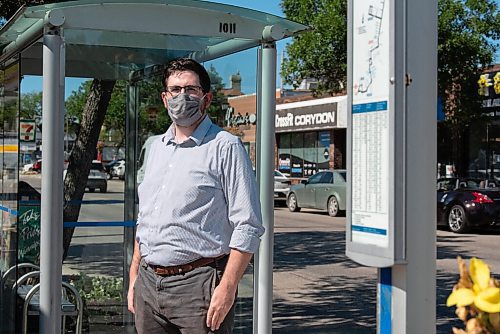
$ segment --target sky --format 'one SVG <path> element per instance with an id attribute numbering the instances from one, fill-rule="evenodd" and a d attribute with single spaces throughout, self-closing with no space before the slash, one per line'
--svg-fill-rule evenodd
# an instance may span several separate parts
<path id="1" fill-rule="evenodd" d="M 256 61 L 257 63 L 256 48 L 241 52 L 212 61 L 204 63 L 205 67 L 208 68 L 213 64 L 216 70 L 222 78 L 226 88 L 230 88 L 230 76 L 239 72 L 242 79 L 242 91 L 247 94 L 254 93 L 256 88 Z M 283 17 L 284 15 L 280 6 L 280 0 L 205 0 L 211 2 L 215 2 L 253 9 Z M 25 77 L 21 87 L 21 92 L 24 93 L 34 91 L 41 91 L 42 82 L 40 77 Z M 278 55 L 277 64 L 277 88 L 282 85 L 279 75 L 280 66 L 286 44 L 293 40 L 289 38 L 284 40 L 277 42 L 277 51 Z M 73 90 L 77 90 L 83 79 L 71 78 L 66 78 L 66 97 L 70 95 Z M 500 53 L 496 54 L 496 62 L 500 62 Z"/>
<path id="2" fill-rule="evenodd" d="M 247 94 L 254 93 L 256 88 L 256 65 L 257 61 L 256 48 L 241 52 L 240 53 L 224 57 L 217 60 L 204 63 L 207 69 L 213 64 L 216 70 L 221 77 L 226 88 L 230 88 L 230 76 L 239 72 L 242 79 L 242 91 Z M 206 0 L 206 1 L 226 4 L 243 7 L 268 13 L 283 17 L 285 17 L 281 9 L 279 0 Z M 25 93 L 29 92 L 42 90 L 42 81 L 40 77 L 27 76 L 22 80 L 21 93 Z M 66 78 L 65 94 L 67 98 L 71 92 L 77 90 L 83 79 L 75 78 Z M 291 38 L 277 42 L 278 62 L 278 74 L 281 61 L 281 56 L 286 44 L 291 42 Z M 277 73 L 277 86 L 281 86 L 281 81 Z"/>

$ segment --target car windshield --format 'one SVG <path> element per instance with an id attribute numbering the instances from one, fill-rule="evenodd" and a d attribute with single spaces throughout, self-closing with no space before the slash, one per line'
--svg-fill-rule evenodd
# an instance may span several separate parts
<path id="1" fill-rule="evenodd" d="M 345 182 L 347 180 L 346 171 L 341 171 L 343 172 L 339 172 L 339 173 L 342 177 L 344 180 Z"/>
<path id="2" fill-rule="evenodd" d="M 484 185 L 481 184 L 481 180 L 477 179 L 462 179 L 452 178 L 448 178 L 446 179 L 442 179 L 438 180 L 437 185 L 437 189 L 439 190 L 443 190 L 447 191 L 452 190 L 458 187 L 459 188 L 484 188 Z"/>
<path id="3" fill-rule="evenodd" d="M 94 162 L 93 161 L 90 169 L 94 170 L 98 170 L 100 171 L 104 170 L 102 163 Z"/>

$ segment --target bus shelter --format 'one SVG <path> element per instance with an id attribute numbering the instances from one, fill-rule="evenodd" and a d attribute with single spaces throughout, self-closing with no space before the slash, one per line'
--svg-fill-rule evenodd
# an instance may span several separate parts
<path id="1" fill-rule="evenodd" d="M 0 333 L 21 332 L 15 319 L 14 301 L 5 275 L 13 268 L 15 279 L 19 276 L 20 262 L 30 262 L 27 249 L 34 250 L 39 241 L 40 297 L 40 333 L 55 333 L 60 331 L 61 321 L 62 247 L 62 226 L 94 226 L 96 230 L 102 225 L 83 222 L 63 222 L 63 178 L 65 143 L 65 123 L 64 94 L 65 78 L 74 77 L 107 80 L 123 80 L 127 82 L 126 107 L 126 171 L 123 195 L 123 286 L 126 290 L 130 262 L 133 249 L 135 220 L 137 215 L 137 175 L 139 154 L 143 141 L 138 135 L 141 122 L 139 115 L 142 105 L 141 90 L 148 81 L 162 73 L 164 64 L 177 57 L 188 57 L 203 62 L 244 50 L 257 47 L 257 111 L 258 123 L 257 146 L 257 173 L 262 211 L 266 232 L 254 262 L 252 327 L 254 332 L 270 332 L 272 311 L 273 186 L 274 172 L 274 130 L 276 75 L 276 41 L 296 35 L 308 27 L 267 13 L 232 6 L 193 0 L 151 0 L 136 2 L 129 0 L 116 0 L 91 1 L 73 1 L 21 8 L 0 30 L 0 107 L 2 122 L 0 137 L 1 145 L 1 224 L 0 273 L 2 277 L 0 296 L 0 312 L 3 316 L 0 326 Z M 22 120 L 20 89 L 23 76 L 40 75 L 43 79 L 42 125 L 43 166 L 40 184 L 22 176 L 20 153 L 27 144 L 29 132 L 38 126 Z M 36 222 L 38 216 L 41 226 L 29 225 L 31 219 Z M 126 305 L 122 305 L 124 318 L 127 318 Z M 30 232 L 31 240 L 25 238 L 26 231 Z"/>

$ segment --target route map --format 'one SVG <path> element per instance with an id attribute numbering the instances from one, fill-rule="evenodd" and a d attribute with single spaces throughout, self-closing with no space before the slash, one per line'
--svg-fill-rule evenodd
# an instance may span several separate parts
<path id="1" fill-rule="evenodd" d="M 353 35 L 356 40 L 354 47 L 353 72 L 353 92 L 355 97 L 370 97 L 378 95 L 388 95 L 388 90 L 384 92 L 378 90 L 388 87 L 389 83 L 389 70 L 387 66 L 389 58 L 389 23 L 386 5 L 386 0 L 373 0 L 368 2 L 368 5 L 364 4 L 353 13 L 354 19 Z"/>

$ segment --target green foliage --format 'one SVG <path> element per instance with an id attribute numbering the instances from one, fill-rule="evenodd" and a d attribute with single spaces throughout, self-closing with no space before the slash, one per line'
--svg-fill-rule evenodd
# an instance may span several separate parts
<path id="1" fill-rule="evenodd" d="M 477 92 L 477 81 L 482 70 L 493 62 L 494 55 L 500 34 L 500 19 L 498 15 L 498 6 L 495 0 L 439 0 L 438 5 L 438 94 L 445 100 L 444 108 L 449 121 L 459 126 L 466 126 L 472 119 L 481 117 Z"/>
<path id="2" fill-rule="evenodd" d="M 86 304 L 90 302 L 114 300 L 118 301 L 122 301 L 123 297 L 123 278 L 95 277 L 82 273 L 74 278 L 71 283 L 73 284 Z"/>
<path id="3" fill-rule="evenodd" d="M 139 86 L 140 105 L 139 110 L 139 132 L 144 142 L 149 136 L 160 134 L 165 132 L 171 123 L 161 98 L 161 92 L 163 91 L 162 76 L 160 75 L 141 82 Z M 152 113 L 156 113 L 155 117 Z"/>
<path id="4" fill-rule="evenodd" d="M 115 135 L 115 138 L 119 138 L 118 141 L 119 146 L 123 146 L 125 142 L 125 132 L 126 110 L 126 99 L 127 81 L 120 80 L 116 82 L 107 110 L 106 116 L 104 122 L 104 126 L 107 131 L 113 131 Z"/>
<path id="5" fill-rule="evenodd" d="M 212 64 L 207 71 L 210 77 L 211 83 L 211 89 L 213 96 L 212 102 L 207 111 L 207 113 L 214 123 L 220 126 L 223 126 L 225 112 L 222 108 L 222 104 L 227 102 L 227 98 L 222 92 L 223 87 L 223 82 L 221 77 L 213 65 Z"/>
<path id="6" fill-rule="evenodd" d="M 20 113 L 22 118 L 27 119 L 34 119 L 42 116 L 42 92 L 32 92 L 26 93 L 21 95 L 21 109 Z"/>
<path id="7" fill-rule="evenodd" d="M 438 53 L 439 61 L 438 78 L 439 94 L 447 103 L 448 110 L 454 109 L 457 116 L 462 117 L 461 123 L 468 123 L 471 110 L 478 110 L 473 106 L 477 99 L 474 95 L 478 74 L 484 66 L 491 64 L 498 43 L 500 27 L 500 19 L 498 15 L 498 6 L 495 0 L 439 0 L 438 16 Z M 287 58 L 283 61 L 281 72 L 285 82 L 297 87 L 304 78 L 315 78 L 319 80 L 318 93 L 333 93 L 342 92 L 346 84 L 347 64 L 347 2 L 343 0 L 282 0 L 281 5 L 287 18 L 313 27 L 313 30 L 294 37 L 292 44 L 287 46 Z M 449 98 L 454 98 L 451 104 Z"/>
<path id="8" fill-rule="evenodd" d="M 118 134 L 119 144 L 123 145 L 125 136 L 126 97 L 127 81 L 117 81 L 114 88 L 107 110 L 105 119 L 103 125 L 107 131 L 113 131 Z M 92 80 L 88 80 L 81 84 L 77 91 L 74 91 L 66 100 L 65 105 L 68 116 L 75 116 L 81 120 L 83 111 L 87 100 L 92 82 Z"/>
<path id="9" fill-rule="evenodd" d="M 0 27 L 5 24 L 7 20 L 11 18 L 21 6 L 29 4 L 32 5 L 36 5 L 46 3 L 59 2 L 53 0 L 49 1 L 37 0 L 32 0 L 28 1 L 22 0 L 4 0 L 0 2 Z"/>
<path id="10" fill-rule="evenodd" d="M 282 64 L 281 73 L 286 83 L 298 87 L 304 78 L 314 78 L 320 80 L 316 93 L 320 94 L 325 93 L 333 94 L 343 91 L 347 78 L 347 0 L 282 0 L 281 5 L 287 18 L 311 26 L 313 30 L 294 37 L 293 43 L 286 46 L 287 55 Z"/>
<path id="11" fill-rule="evenodd" d="M 71 116 L 75 116 L 80 119 L 82 118 L 82 113 L 84 109 L 89 93 L 92 82 L 92 79 L 84 82 L 79 86 L 77 91 L 73 91 L 71 95 L 67 98 L 65 102 L 66 112 Z"/>

